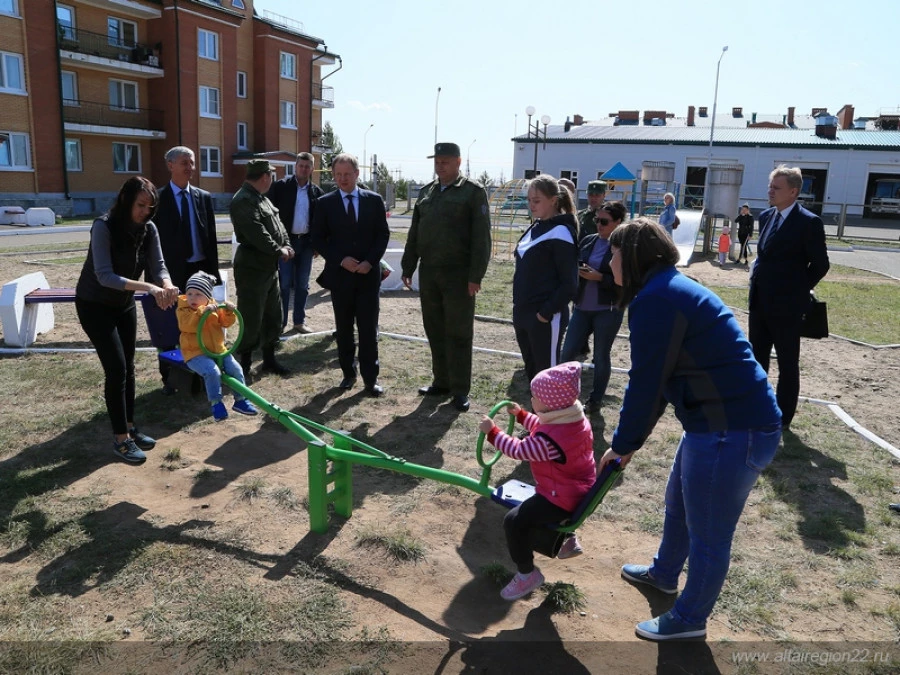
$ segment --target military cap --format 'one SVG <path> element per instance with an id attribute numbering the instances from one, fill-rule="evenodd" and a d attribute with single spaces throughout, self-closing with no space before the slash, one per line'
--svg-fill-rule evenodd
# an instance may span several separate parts
<path id="1" fill-rule="evenodd" d="M 607 191 L 607 182 L 600 180 L 593 180 L 588 183 L 587 194 L 605 194 Z"/>
<path id="2" fill-rule="evenodd" d="M 435 144 L 434 153 L 433 155 L 428 156 L 428 158 L 432 158 L 438 156 L 461 157 L 461 153 L 460 148 L 457 144 L 445 142 Z"/>
<path id="3" fill-rule="evenodd" d="M 246 178 L 251 179 L 255 179 L 267 173 L 274 171 L 274 168 L 267 159 L 255 159 L 247 161 Z"/>

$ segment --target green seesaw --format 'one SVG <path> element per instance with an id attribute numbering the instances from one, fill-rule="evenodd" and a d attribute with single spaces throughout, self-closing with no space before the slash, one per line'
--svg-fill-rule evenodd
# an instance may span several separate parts
<path id="1" fill-rule="evenodd" d="M 486 435 L 480 432 L 476 444 L 476 460 L 482 471 L 478 479 L 444 470 L 417 464 L 381 451 L 340 431 L 334 430 L 269 402 L 251 389 L 225 373 L 222 367 L 222 359 L 236 350 L 243 336 L 243 318 L 235 308 L 239 329 L 238 335 L 231 347 L 220 353 L 210 352 L 203 343 L 202 330 L 209 314 L 205 313 L 198 326 L 198 343 L 204 353 L 215 360 L 222 371 L 222 382 L 234 391 L 238 392 L 306 442 L 308 455 L 309 509 L 310 529 L 317 533 L 325 533 L 328 528 L 330 504 L 336 514 L 345 518 L 352 517 L 352 469 L 355 464 L 397 472 L 464 488 L 509 508 L 516 506 L 534 493 L 534 487 L 518 481 L 509 481 L 498 487 L 490 486 L 491 469 L 503 455 L 498 450 L 485 459 L 483 448 Z M 598 476 L 593 487 L 570 516 L 545 532 L 550 536 L 541 536 L 534 549 L 551 557 L 555 556 L 565 535 L 575 531 L 593 513 L 623 471 L 617 463 L 610 463 Z M 511 402 L 503 400 L 493 406 L 488 414 L 492 418 Z M 516 419 L 509 414 L 506 433 L 512 433 Z M 324 441 L 314 431 L 328 436 L 329 442 Z"/>

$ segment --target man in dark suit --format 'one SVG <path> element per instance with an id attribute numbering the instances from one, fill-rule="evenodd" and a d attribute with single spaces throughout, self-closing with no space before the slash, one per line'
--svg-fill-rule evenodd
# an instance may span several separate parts
<path id="1" fill-rule="evenodd" d="M 314 215 L 315 201 L 324 194 L 320 187 L 312 183 L 310 178 L 314 168 L 314 156 L 306 151 L 297 155 L 293 174 L 275 182 L 267 195 L 270 201 L 278 208 L 281 221 L 289 235 L 290 245 L 296 254 L 290 261 L 279 263 L 279 276 L 283 315 L 282 330 L 287 326 L 290 306 L 291 288 L 294 292 L 293 327 L 297 333 L 309 333 L 310 329 L 305 324 L 305 308 L 309 293 L 309 281 L 314 253 L 309 232 Z"/>
<path id="2" fill-rule="evenodd" d="M 822 220 L 796 202 L 802 186 L 801 170 L 781 165 L 770 174 L 768 195 L 771 208 L 759 215 L 760 234 L 756 258 L 751 273 L 749 299 L 749 338 L 757 360 L 768 373 L 772 346 L 776 351 L 779 373 L 776 393 L 778 405 L 781 409 L 784 428 L 788 428 L 796 411 L 800 379 L 799 366 L 801 321 L 810 304 L 810 292 L 829 270 L 829 263 Z"/>
<path id="3" fill-rule="evenodd" d="M 348 391 L 356 382 L 354 322 L 359 335 L 359 368 L 367 394 L 378 398 L 384 391 L 378 383 L 379 367 L 377 337 L 381 275 L 380 263 L 390 238 L 384 203 L 379 194 L 357 187 L 359 172 L 357 158 L 348 154 L 340 154 L 333 159 L 332 174 L 339 188 L 317 199 L 312 229 L 312 247 L 326 260 L 322 277 L 323 285 L 330 290 L 336 326 L 339 361 L 343 374 L 339 387 Z"/>
<path id="4" fill-rule="evenodd" d="M 158 191 L 159 206 L 154 219 L 158 231 L 164 259 L 174 285 L 184 292 L 187 280 L 191 275 L 199 271 L 207 272 L 216 278 L 216 284 L 221 283 L 218 260 L 216 225 L 213 203 L 210 193 L 189 184 L 195 170 L 195 158 L 192 150 L 184 146 L 176 146 L 169 150 L 165 157 L 171 180 Z M 162 377 L 164 394 L 175 393 L 175 387 L 168 382 L 169 366 L 160 359 L 160 373 Z M 170 348 L 179 346 L 175 343 Z"/>

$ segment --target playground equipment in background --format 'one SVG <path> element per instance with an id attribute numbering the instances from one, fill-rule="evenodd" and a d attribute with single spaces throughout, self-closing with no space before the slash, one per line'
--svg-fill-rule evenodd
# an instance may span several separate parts
<path id="1" fill-rule="evenodd" d="M 530 496 L 534 488 L 515 480 L 496 488 L 490 486 L 491 469 L 503 455 L 497 450 L 488 460 L 483 456 L 484 433 L 480 433 L 476 445 L 476 460 L 482 470 L 478 479 L 437 468 L 416 464 L 381 451 L 340 431 L 334 430 L 273 404 L 223 371 L 222 382 L 235 392 L 239 393 L 307 443 L 310 529 L 319 534 L 327 532 L 329 519 L 328 508 L 331 504 L 336 514 L 349 519 L 352 515 L 353 494 L 352 487 L 352 468 L 354 464 L 383 469 L 462 487 L 511 508 Z M 551 557 L 555 556 L 564 537 L 578 528 L 595 510 L 622 472 L 618 465 L 611 464 L 597 478 L 594 485 L 573 514 L 546 532 L 535 532 L 535 550 Z M 221 364 L 221 359 L 237 350 L 243 333 L 243 317 L 235 310 L 240 332 L 231 347 L 220 353 L 210 352 L 203 343 L 202 330 L 209 313 L 203 315 L 197 329 L 199 346 L 203 352 Z M 491 418 L 511 402 L 504 400 L 494 406 L 488 414 Z M 515 417 L 510 414 L 506 432 L 511 433 L 515 424 Z M 331 443 L 326 443 L 312 431 L 330 435 Z"/>

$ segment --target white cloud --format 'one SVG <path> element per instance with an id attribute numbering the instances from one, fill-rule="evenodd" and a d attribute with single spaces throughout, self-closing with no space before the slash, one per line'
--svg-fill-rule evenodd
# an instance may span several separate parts
<path id="1" fill-rule="evenodd" d="M 366 104 L 357 100 L 348 100 L 348 105 L 353 108 L 362 111 L 377 110 L 379 111 L 392 112 L 392 108 L 389 103 L 379 102 L 370 103 Z"/>

